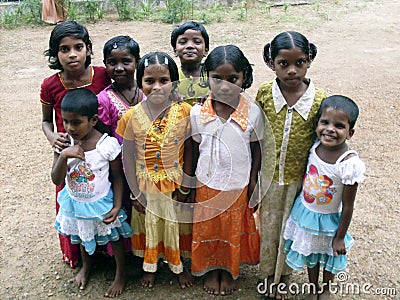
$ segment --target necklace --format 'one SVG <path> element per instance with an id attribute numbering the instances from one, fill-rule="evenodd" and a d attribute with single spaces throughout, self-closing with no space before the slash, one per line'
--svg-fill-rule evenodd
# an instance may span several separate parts
<path id="1" fill-rule="evenodd" d="M 163 110 L 162 114 L 160 114 L 156 117 L 158 118 L 154 118 L 152 114 L 147 100 L 145 101 L 144 101 L 146 105 L 148 112 L 150 116 L 150 118 L 153 123 L 153 125 L 156 120 L 159 120 L 158 124 L 155 126 L 153 130 L 156 132 L 161 132 L 162 130 L 160 125 L 161 121 L 164 117 L 167 111 L 168 111 L 169 105 Z"/>
<path id="2" fill-rule="evenodd" d="M 131 100 L 129 100 L 121 90 L 116 86 L 115 82 L 113 83 L 112 84 L 112 88 L 121 95 L 129 106 L 133 106 L 133 105 L 138 103 L 138 99 L 136 99 L 138 96 L 139 89 L 137 85 L 134 92 L 134 94 Z"/>
<path id="3" fill-rule="evenodd" d="M 60 80 L 65 89 L 69 90 L 79 88 L 83 88 L 91 85 L 92 84 L 93 76 L 93 70 L 91 65 L 90 68 L 90 73 L 89 82 L 85 84 L 78 86 L 74 86 L 74 82 L 72 79 L 72 83 L 68 86 L 61 72 L 59 73 L 58 74 Z"/>

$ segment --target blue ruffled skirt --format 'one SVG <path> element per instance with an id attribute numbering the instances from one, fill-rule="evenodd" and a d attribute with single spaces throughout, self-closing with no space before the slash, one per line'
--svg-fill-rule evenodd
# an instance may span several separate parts
<path id="1" fill-rule="evenodd" d="M 90 256 L 94 253 L 97 245 L 104 245 L 111 241 L 118 241 L 120 237 L 128 238 L 133 235 L 133 230 L 126 221 L 127 217 L 126 213 L 122 209 L 116 219 L 110 225 L 103 222 L 104 217 L 110 212 L 113 207 L 113 193 L 112 188 L 105 197 L 93 202 L 80 202 L 71 198 L 66 187 L 59 193 L 57 200 L 60 206 L 55 222 L 54 227 L 59 233 L 66 236 L 70 236 L 71 243 L 76 244 L 82 244 Z"/>
<path id="2" fill-rule="evenodd" d="M 341 214 L 340 212 L 336 213 L 325 214 L 314 212 L 305 207 L 299 196 L 295 202 L 285 228 L 284 235 L 285 240 L 284 251 L 287 255 L 286 262 L 290 267 L 296 270 L 300 270 L 305 266 L 312 268 L 318 264 L 326 270 L 334 274 L 344 271 L 347 265 L 347 259 L 346 255 L 333 256 L 332 242 L 339 225 Z M 347 251 L 353 246 L 354 241 L 350 234 L 346 233 L 344 240 Z"/>

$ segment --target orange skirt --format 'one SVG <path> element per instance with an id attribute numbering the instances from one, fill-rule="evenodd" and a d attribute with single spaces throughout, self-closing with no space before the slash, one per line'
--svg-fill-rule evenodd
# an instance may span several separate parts
<path id="1" fill-rule="evenodd" d="M 192 273 L 196 276 L 201 276 L 210 271 L 220 269 L 228 271 L 234 279 L 238 279 L 240 265 L 245 264 L 256 264 L 259 262 L 260 242 L 260 237 L 255 225 L 255 220 L 253 214 L 253 208 L 248 207 L 247 187 L 240 191 L 223 191 L 215 190 L 205 186 L 197 187 L 196 194 L 197 203 L 195 207 L 194 214 L 192 250 Z"/>

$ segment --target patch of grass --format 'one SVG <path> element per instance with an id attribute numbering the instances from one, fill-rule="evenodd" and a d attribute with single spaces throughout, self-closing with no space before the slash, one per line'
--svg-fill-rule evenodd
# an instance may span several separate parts
<path id="1" fill-rule="evenodd" d="M 26 0 L 17 5 L 16 9 L 4 12 L 0 19 L 0 26 L 9 29 L 18 27 L 23 25 L 34 24 L 41 24 L 42 22 L 41 18 L 42 12 L 42 7 L 41 0 Z"/>

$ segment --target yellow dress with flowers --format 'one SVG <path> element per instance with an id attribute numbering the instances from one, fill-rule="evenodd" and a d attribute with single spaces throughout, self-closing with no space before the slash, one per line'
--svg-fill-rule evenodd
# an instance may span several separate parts
<path id="1" fill-rule="evenodd" d="M 140 214 L 133 207 L 131 225 L 134 231 L 132 238 L 132 246 L 134 254 L 144 258 L 143 270 L 147 272 L 155 272 L 157 268 L 157 262 L 161 257 L 166 259 L 172 272 L 178 274 L 183 271 L 181 256 L 190 258 L 191 234 L 190 226 L 180 226 L 179 222 L 181 211 L 177 209 L 175 201 L 171 199 L 172 192 L 179 188 L 182 180 L 183 153 L 185 140 L 190 134 L 190 105 L 184 102 L 176 102 L 171 105 L 167 115 L 160 120 L 151 121 L 140 103 L 129 110 L 119 121 L 116 132 L 126 140 L 132 140 L 136 148 L 136 176 L 139 188 L 144 194 L 147 201 L 146 214 Z"/>

